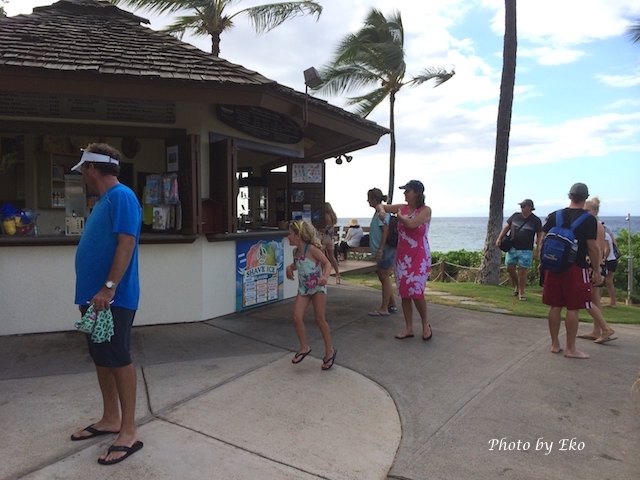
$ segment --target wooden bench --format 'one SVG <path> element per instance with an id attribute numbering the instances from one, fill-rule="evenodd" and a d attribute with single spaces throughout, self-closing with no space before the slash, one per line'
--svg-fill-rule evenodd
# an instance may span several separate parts
<path id="1" fill-rule="evenodd" d="M 371 252 L 369 246 L 359 246 L 355 247 L 349 247 L 347 254 L 347 259 L 364 260 L 371 260 Z M 343 240 L 346 233 L 348 229 L 348 226 L 336 226 L 336 243 L 339 244 Z M 362 227 L 364 235 L 368 235 L 370 229 L 367 225 Z"/>

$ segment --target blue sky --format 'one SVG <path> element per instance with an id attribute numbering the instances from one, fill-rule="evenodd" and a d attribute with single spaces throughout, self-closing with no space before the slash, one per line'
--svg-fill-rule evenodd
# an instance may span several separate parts
<path id="1" fill-rule="evenodd" d="M 396 127 L 398 144 L 394 201 L 404 199 L 398 186 L 415 177 L 426 185 L 426 197 L 435 217 L 488 215 L 495 149 L 495 130 L 502 64 L 503 0 L 440 0 L 436 2 L 417 2 L 413 0 L 319 0 L 325 9 L 319 21 L 301 16 L 268 33 L 256 37 L 245 18 L 237 17 L 234 29 L 222 36 L 220 56 L 300 91 L 304 91 L 303 71 L 311 66 L 319 68 L 329 61 L 339 40 L 346 34 L 358 29 L 372 5 L 385 13 L 399 9 L 403 19 L 408 77 L 429 66 L 454 67 L 457 75 L 436 89 L 429 85 L 403 89 L 397 96 Z M 518 209 L 516 204 L 526 198 L 533 198 L 540 216 L 568 204 L 567 193 L 573 182 L 586 182 L 592 194 L 601 197 L 601 216 L 640 214 L 640 44 L 632 44 L 625 31 L 631 20 L 640 17 L 640 2 L 632 0 L 518 0 L 518 60 L 504 211 L 506 217 Z M 389 138 L 383 137 L 377 146 L 353 153 L 354 161 L 339 166 L 327 159 L 327 197 L 340 217 L 366 217 L 372 213 L 366 202 L 366 191 L 374 186 L 387 190 Z M 4 6 L 8 14 L 29 13 L 34 6 L 53 4 L 53 0 L 11 0 Z M 388 104 L 383 104 L 368 118 L 382 125 L 388 126 Z M 159 29 L 169 21 L 142 11 L 134 13 L 151 20 L 151 28 Z M 209 38 L 185 36 L 184 40 L 210 52 Z M 267 1 L 243 0 L 238 5 L 243 7 Z M 327 98 L 333 104 L 344 106 L 343 98 Z"/>

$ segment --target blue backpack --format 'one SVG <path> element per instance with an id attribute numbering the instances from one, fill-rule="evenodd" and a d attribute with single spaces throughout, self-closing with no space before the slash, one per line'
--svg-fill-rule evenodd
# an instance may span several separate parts
<path id="1" fill-rule="evenodd" d="M 567 269 L 571 264 L 575 263 L 578 249 L 578 241 L 575 236 L 575 230 L 591 213 L 585 212 L 579 217 L 567 229 L 563 225 L 563 210 L 556 211 L 556 225 L 550 229 L 545 238 L 541 248 L 540 261 L 546 269 L 552 272 L 561 272 Z"/>

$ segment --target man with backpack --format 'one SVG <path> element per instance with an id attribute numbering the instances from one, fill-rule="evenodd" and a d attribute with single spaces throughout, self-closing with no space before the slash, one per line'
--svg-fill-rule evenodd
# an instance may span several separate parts
<path id="1" fill-rule="evenodd" d="M 567 309 L 565 318 L 566 338 L 566 346 L 564 356 L 570 358 L 586 359 L 590 356 L 576 349 L 576 338 L 579 320 L 578 311 L 591 306 L 591 283 L 598 285 L 602 284 L 602 277 L 598 269 L 594 269 L 593 278 L 589 279 L 587 255 L 591 258 L 600 258 L 601 254 L 597 242 L 597 219 L 583 210 L 585 202 L 589 195 L 587 184 L 575 183 L 569 191 L 570 207 L 549 214 L 543 227 L 545 235 L 541 249 L 541 267 L 544 271 L 543 303 L 550 306 L 548 317 L 549 328 L 552 342 L 551 353 L 558 353 L 562 351 L 558 339 L 563 307 Z"/>

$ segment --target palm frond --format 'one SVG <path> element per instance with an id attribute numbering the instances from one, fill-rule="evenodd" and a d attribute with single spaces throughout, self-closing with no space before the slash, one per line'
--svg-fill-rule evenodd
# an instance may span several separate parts
<path id="1" fill-rule="evenodd" d="M 217 56 L 219 51 L 220 34 L 229 29 L 233 26 L 233 18 L 239 15 L 246 14 L 258 34 L 268 31 L 278 26 L 288 19 L 301 15 L 315 15 L 318 19 L 322 11 L 322 6 L 314 1 L 297 1 L 274 3 L 245 8 L 232 14 L 225 14 L 225 10 L 242 0 L 108 0 L 115 5 L 121 4 L 159 14 L 182 12 L 186 14 L 179 17 L 170 25 L 164 28 L 163 31 L 173 34 L 181 38 L 188 29 L 196 35 L 210 35 L 212 39 L 212 53 Z"/>
<path id="2" fill-rule="evenodd" d="M 249 18 L 255 30 L 259 34 L 269 31 L 280 25 L 288 19 L 303 15 L 315 15 L 317 20 L 322 12 L 322 6 L 314 1 L 297 1 L 295 2 L 287 2 L 268 4 L 251 7 L 236 12 L 232 17 L 242 14 L 246 14 Z"/>
<path id="3" fill-rule="evenodd" d="M 358 64 L 352 64 L 336 67 L 329 67 L 323 70 L 321 75 L 324 83 L 314 90 L 330 95 L 334 95 L 344 92 L 346 93 L 375 85 L 380 85 L 382 79 L 377 74 Z"/>
<path id="4" fill-rule="evenodd" d="M 414 77 L 405 84 L 419 85 L 429 81 L 435 78 L 435 83 L 434 88 L 444 83 L 450 79 L 455 75 L 455 70 L 448 71 L 442 68 L 428 67 L 422 71 L 420 75 Z"/>
<path id="5" fill-rule="evenodd" d="M 390 95 L 390 90 L 383 88 L 379 88 L 364 95 L 355 97 L 348 98 L 347 105 L 356 105 L 355 113 L 365 118 L 371 113 Z"/>
<path id="6" fill-rule="evenodd" d="M 631 38 L 632 42 L 632 43 L 636 43 L 640 42 L 640 20 L 637 20 L 636 23 L 630 26 L 627 31 Z"/>
<path id="7" fill-rule="evenodd" d="M 137 9 L 144 10 L 153 13 L 173 13 L 182 10 L 195 9 L 193 8 L 204 7 L 206 3 L 211 3 L 211 0 L 107 0 L 114 5 L 123 5 Z"/>
<path id="8" fill-rule="evenodd" d="M 179 17 L 171 24 L 163 28 L 162 31 L 176 36 L 181 39 L 186 31 L 190 29 L 195 36 L 200 36 L 210 34 L 202 26 L 199 16 L 195 15 L 190 15 L 188 16 L 183 16 Z"/>
<path id="9" fill-rule="evenodd" d="M 394 44 L 382 43 L 372 43 L 364 41 L 356 35 L 346 37 L 337 48 L 333 65 L 343 65 L 356 62 L 366 65 L 372 70 L 390 75 L 403 75 L 405 70 L 404 53 L 403 49 Z"/>

